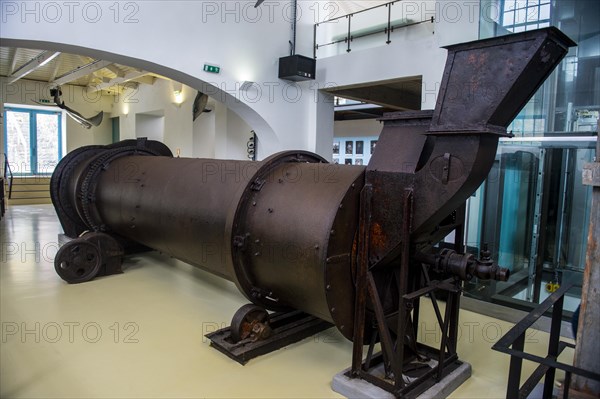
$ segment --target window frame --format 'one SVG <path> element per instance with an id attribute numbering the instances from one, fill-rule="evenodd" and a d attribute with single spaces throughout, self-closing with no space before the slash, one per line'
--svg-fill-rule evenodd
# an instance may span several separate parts
<path id="1" fill-rule="evenodd" d="M 519 0 L 501 0 L 500 26 L 512 32 L 518 32 L 547 27 L 552 25 L 552 13 L 553 9 L 551 0 L 527 0 L 522 7 L 517 1 Z M 544 6 L 549 6 L 548 18 L 540 19 L 541 8 Z M 521 22 L 517 22 L 517 12 L 525 10 L 525 21 Z M 513 22 L 505 25 L 505 16 L 508 12 L 513 14 Z M 537 19 L 533 20 L 529 20 L 531 10 L 537 10 Z M 510 10 L 507 5 L 511 5 L 515 6 Z M 535 1 L 537 4 L 530 4 Z"/>
<path id="2" fill-rule="evenodd" d="M 16 176 L 38 176 L 51 175 L 51 173 L 40 172 L 38 166 L 37 131 L 37 114 L 50 115 L 55 115 L 57 119 L 58 161 L 62 160 L 63 154 L 63 110 L 41 109 L 26 107 L 22 107 L 11 105 L 5 105 L 3 111 L 3 120 L 4 118 L 3 129 L 4 149 L 7 154 L 9 149 L 8 134 L 8 123 L 7 112 L 29 113 L 29 118 L 30 158 L 31 172 L 12 171 Z M 9 162 L 14 162 L 14 160 L 9 159 Z"/>

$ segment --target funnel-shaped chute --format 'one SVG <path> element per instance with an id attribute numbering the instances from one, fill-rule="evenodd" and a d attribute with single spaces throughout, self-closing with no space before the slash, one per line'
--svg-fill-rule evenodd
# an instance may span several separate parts
<path id="1" fill-rule="evenodd" d="M 558 62 L 567 54 L 568 48 L 577 45 L 558 29 L 553 27 L 501 37 L 481 41 L 459 44 L 447 47 L 449 53 L 433 119 L 429 131 L 436 134 L 451 133 L 480 133 L 484 132 L 506 134 L 506 128 L 553 70 Z"/>

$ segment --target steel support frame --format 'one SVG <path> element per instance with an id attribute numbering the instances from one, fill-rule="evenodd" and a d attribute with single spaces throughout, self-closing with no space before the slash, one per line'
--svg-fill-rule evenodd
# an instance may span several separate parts
<path id="1" fill-rule="evenodd" d="M 543 388 L 543 398 L 551 398 L 554 384 L 555 372 L 557 368 L 565 371 L 565 386 L 563 394 L 564 399 L 569 396 L 569 388 L 573 374 L 596 381 L 600 381 L 600 374 L 593 370 L 589 370 L 563 363 L 558 361 L 558 357 L 566 347 L 575 348 L 572 344 L 560 341 L 560 330 L 565 293 L 574 286 L 569 284 L 563 286 L 549 297 L 512 328 L 491 348 L 511 355 L 506 397 L 507 399 L 520 398 L 527 398 L 541 379 L 545 377 Z M 546 357 L 531 354 L 524 351 L 525 339 L 528 329 L 552 306 L 552 317 L 549 344 Z M 521 375 L 523 359 L 539 363 L 539 365 L 525 382 L 521 385 Z"/>
<path id="2" fill-rule="evenodd" d="M 439 281 L 430 279 L 427 265 L 421 264 L 421 288 L 409 293 L 410 287 L 415 287 L 414 280 L 411 285 L 409 271 L 414 265 L 412 259 L 414 249 L 411 241 L 413 206 L 413 189 L 405 189 L 403 201 L 402 250 L 399 267 L 394 269 L 399 293 L 399 300 L 396 326 L 390 326 L 390 315 L 385 314 L 381 301 L 382 296 L 376 285 L 373 274 L 368 265 L 369 253 L 368 248 L 371 214 L 372 185 L 366 184 L 361 195 L 356 282 L 355 317 L 352 366 L 347 376 L 354 378 L 360 378 L 399 397 L 407 395 L 417 395 L 441 380 L 458 366 L 457 345 L 458 320 L 462 282 L 455 278 Z M 418 321 L 421 297 L 428 295 L 431 300 L 442 335 L 440 347 L 434 348 L 417 343 Z M 437 366 L 427 371 L 412 381 L 407 383 L 402 375 L 409 369 L 405 359 L 405 348 L 407 344 L 419 358 L 434 357 L 437 361 Z M 365 341 L 366 317 L 366 305 L 372 306 L 377 327 L 371 331 L 366 358 L 363 359 L 363 348 Z M 461 253 L 464 248 L 464 224 L 458 223 L 455 232 L 455 249 Z M 435 294 L 441 290 L 449 293 L 443 315 Z M 373 370 L 383 364 L 385 377 L 381 378 L 373 374 Z M 382 351 L 374 355 L 375 345 L 379 339 Z"/>

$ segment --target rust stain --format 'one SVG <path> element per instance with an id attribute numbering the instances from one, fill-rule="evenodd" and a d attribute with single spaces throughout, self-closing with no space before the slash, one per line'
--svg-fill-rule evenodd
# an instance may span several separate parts
<path id="1" fill-rule="evenodd" d="M 372 224 L 370 235 L 371 239 L 371 244 L 373 248 L 384 248 L 387 242 L 387 237 L 380 224 L 376 222 Z"/>
<path id="2" fill-rule="evenodd" d="M 475 64 L 477 61 L 477 57 L 476 55 L 471 53 L 468 56 L 467 62 L 470 64 Z"/>

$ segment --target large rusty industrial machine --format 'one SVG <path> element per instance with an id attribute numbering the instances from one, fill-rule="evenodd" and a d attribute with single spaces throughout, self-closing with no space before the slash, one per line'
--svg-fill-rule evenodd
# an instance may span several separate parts
<path id="1" fill-rule="evenodd" d="M 86 146 L 69 153 L 59 164 L 50 181 L 52 200 L 65 233 L 73 239 L 62 246 L 55 259 L 56 272 L 69 283 L 87 282 L 98 276 L 120 273 L 123 253 L 156 249 L 233 282 L 252 304 L 244 306 L 234 315 L 231 327 L 210 335 L 213 345 L 241 363 L 333 325 L 354 344 L 351 378 L 362 378 L 398 396 L 417 395 L 460 365 L 456 354 L 459 302 L 463 282 L 474 278 L 506 281 L 510 271 L 494 263 L 485 247 L 478 256 L 464 252 L 462 228 L 466 199 L 480 186 L 492 166 L 499 138 L 507 135 L 506 128 L 574 43 L 554 27 L 451 46 L 435 110 L 391 113 L 383 116 L 384 129 L 368 166 L 335 166 L 316 154 L 303 151 L 285 151 L 259 162 L 174 158 L 165 144 L 143 139 L 125 141 L 106 146 Z M 417 341 L 419 306 L 421 298 L 430 298 L 443 336 L 439 348 L 429 347 Z M 437 245 L 454 230 L 456 239 L 452 247 Z M 445 297 L 445 309 L 439 306 L 436 298 Z"/>

